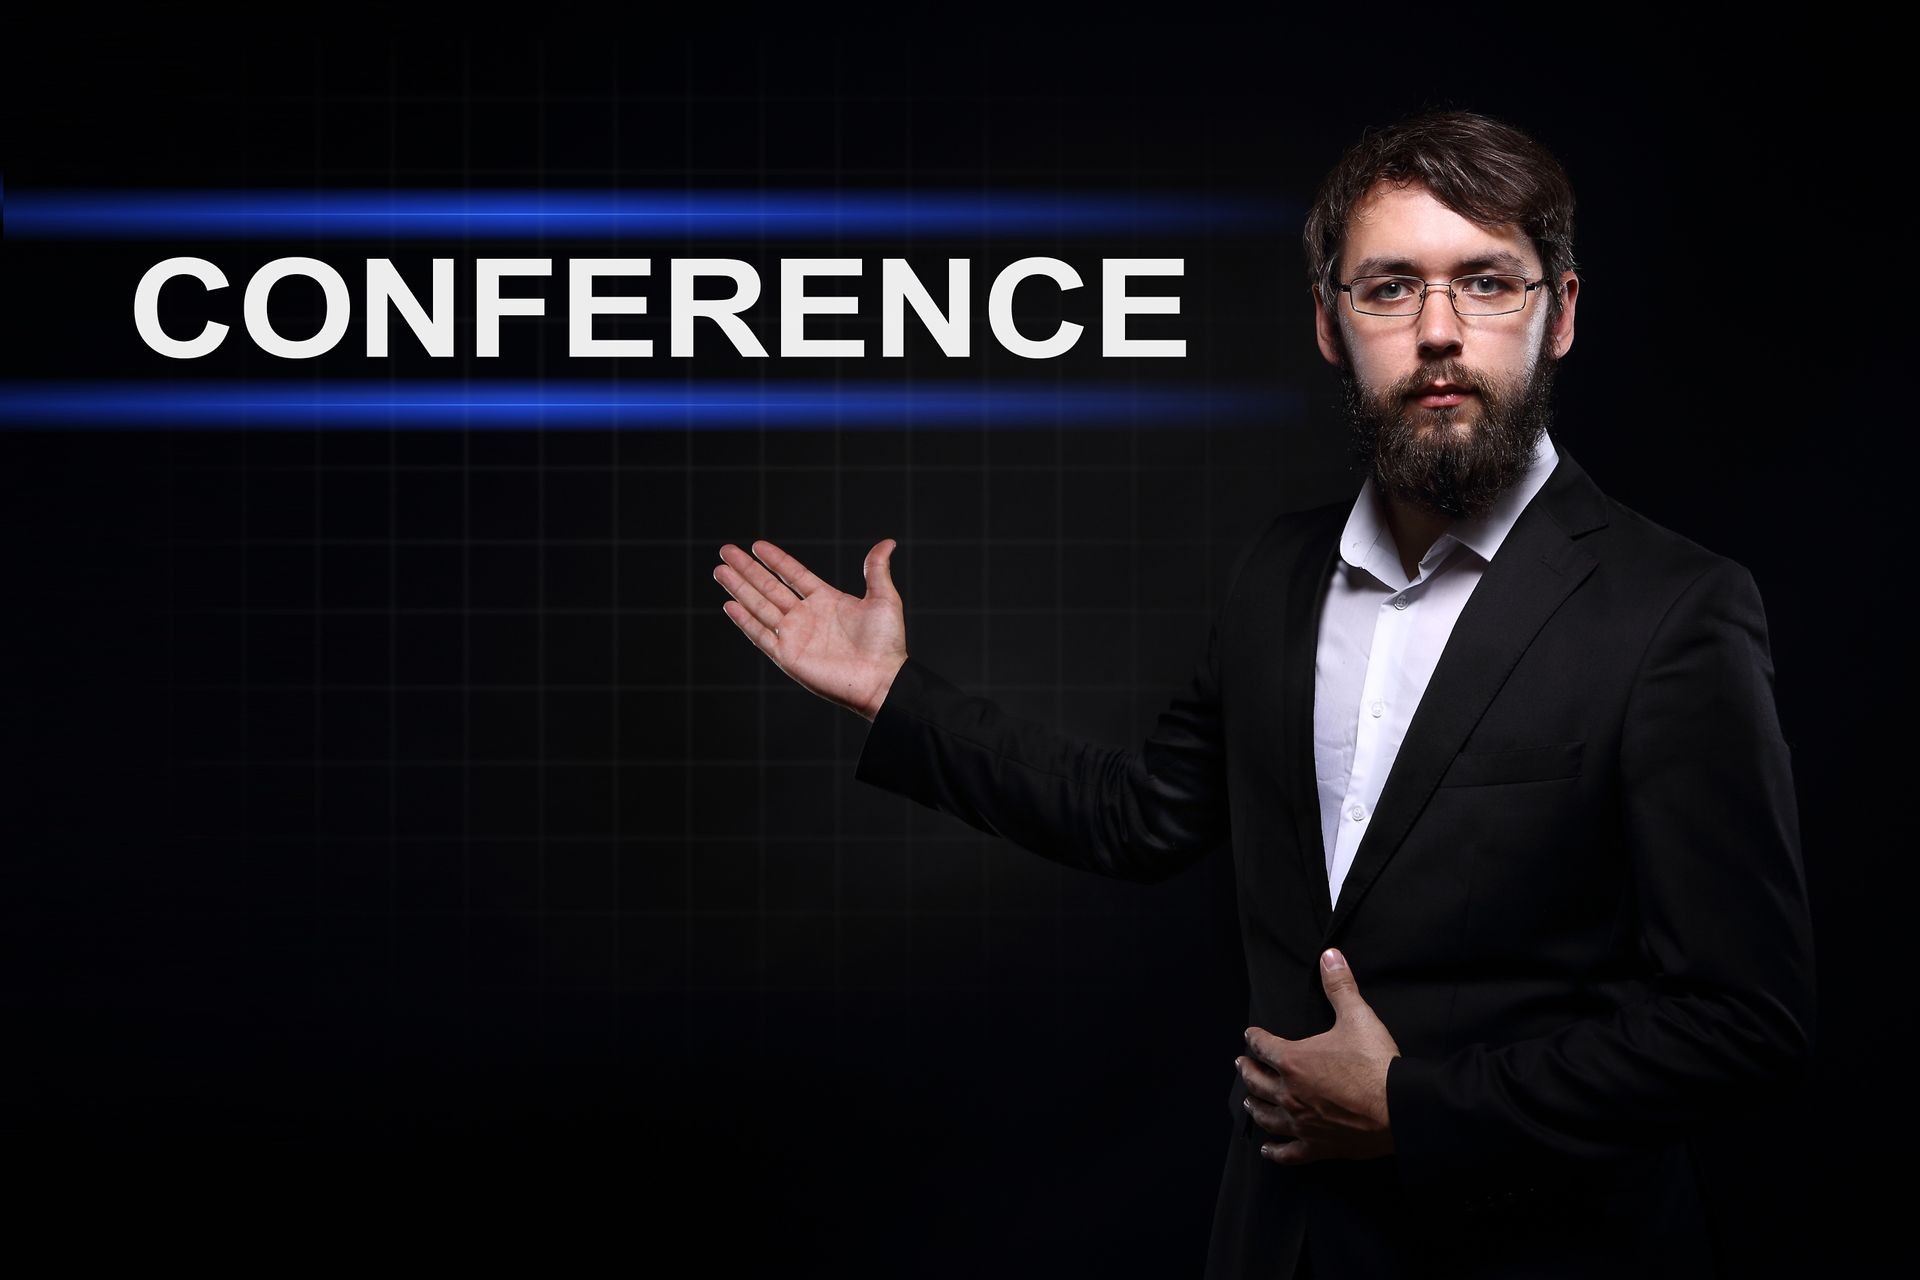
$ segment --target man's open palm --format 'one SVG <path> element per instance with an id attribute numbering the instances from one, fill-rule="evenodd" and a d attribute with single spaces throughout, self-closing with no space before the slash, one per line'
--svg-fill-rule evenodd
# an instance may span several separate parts
<path id="1" fill-rule="evenodd" d="M 784 672 L 812 693 L 873 719 L 906 655 L 903 603 L 890 577 L 890 557 L 898 542 L 887 538 L 870 549 L 863 566 L 868 590 L 864 598 L 852 596 L 824 582 L 788 553 L 764 540 L 752 543 L 752 556 L 731 543 L 723 545 L 713 576 L 734 598 L 722 605 L 728 617 Z"/>

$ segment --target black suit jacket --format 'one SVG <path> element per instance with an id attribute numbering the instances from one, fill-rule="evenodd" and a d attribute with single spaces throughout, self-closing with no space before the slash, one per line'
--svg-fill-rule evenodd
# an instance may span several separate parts
<path id="1" fill-rule="evenodd" d="M 855 775 L 1077 869 L 1145 883 L 1172 877 L 1230 837 L 1251 993 L 1247 1022 L 1292 1039 L 1332 1026 L 1316 957 L 1336 944 L 1401 1050 L 1386 1079 L 1394 1155 L 1281 1166 L 1262 1158 L 1229 1052 L 1231 1137 L 1207 1256 L 1207 1276 L 1292 1276 L 1306 1251 L 1315 1277 L 1420 1275 L 1711 1274 L 1712 1236 L 1689 1138 L 1709 1109 L 1803 1077 L 1812 1048 L 1814 965 L 1789 747 L 1779 727 L 1763 605 L 1750 572 L 1609 500 L 1559 442 L 1558 466 L 1515 523 L 1460 615 L 1406 734 L 1337 903 L 1330 903 L 1313 759 L 1312 704 L 1319 606 L 1351 501 L 1276 517 L 1239 555 L 1196 672 L 1137 751 L 1079 742 L 966 693 L 909 657 L 870 728 Z"/>

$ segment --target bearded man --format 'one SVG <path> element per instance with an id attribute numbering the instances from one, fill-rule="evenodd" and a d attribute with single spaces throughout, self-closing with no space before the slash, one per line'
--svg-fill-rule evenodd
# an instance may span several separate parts
<path id="1" fill-rule="evenodd" d="M 1160 882 L 1230 842 L 1252 1001 L 1226 1102 L 1234 1121 L 1206 1259 L 1208 1277 L 1714 1275 L 1715 1246 L 1692 1142 L 1704 1117 L 1801 1079 L 1810 1059 L 1814 1011 L 1813 954 L 1789 749 L 1777 719 L 1765 610 L 1750 572 L 1608 498 L 1550 432 L 1551 374 L 1572 347 L 1579 284 L 1572 251 L 1573 192 L 1559 163 L 1521 130 L 1478 114 L 1442 110 L 1363 136 L 1323 182 L 1303 232 L 1319 349 L 1342 382 L 1364 484 L 1355 500 L 1277 516 L 1239 555 L 1194 676 L 1137 750 L 1083 743 L 966 693 L 906 653 L 904 607 L 889 574 L 892 538 L 869 551 L 863 598 L 836 591 L 771 542 L 721 548 L 727 615 L 792 678 L 872 721 L 855 775 L 1066 865 L 1114 878 Z"/>

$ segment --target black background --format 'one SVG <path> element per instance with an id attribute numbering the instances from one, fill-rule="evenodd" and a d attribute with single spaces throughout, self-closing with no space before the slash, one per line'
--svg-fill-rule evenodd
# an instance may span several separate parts
<path id="1" fill-rule="evenodd" d="M 219 1238 L 290 1215 L 315 1246 L 397 1223 L 441 1249 L 612 1244 L 636 1261 L 690 1248 L 717 1265 L 855 1274 L 1196 1274 L 1228 1132 L 1219 1113 L 1247 999 L 1224 857 L 1151 891 L 1080 876 L 852 782 L 865 724 L 792 686 L 723 617 L 717 546 L 770 537 L 849 590 L 868 546 L 892 535 L 914 653 L 967 687 L 1089 739 L 1136 744 L 1188 672 L 1230 555 L 1273 512 L 1351 494 L 1331 381 L 1313 347 L 1295 214 L 1263 233 L 1141 241 L 746 242 L 769 286 L 754 323 L 771 348 L 778 256 L 1067 257 L 1094 281 L 1100 256 L 1186 256 L 1181 319 L 1134 330 L 1189 339 L 1189 359 L 1023 361 L 988 348 L 951 362 L 919 342 L 907 361 L 628 361 L 620 376 L 947 377 L 1004 384 L 1126 378 L 1266 388 L 1305 399 L 1274 420 L 1096 431 L 0 432 L 7 551 L 5 961 L 10 1159 L 78 1223 L 119 1224 L 135 1209 Z M 1896 709 L 1875 653 L 1889 506 L 1842 397 L 1864 366 L 1807 345 L 1808 311 L 1775 285 L 1812 260 L 1830 268 L 1859 226 L 1837 184 L 1874 113 L 1776 79 L 1734 78 L 1714 42 L 1604 51 L 1462 35 L 1309 33 L 1284 24 L 1036 29 L 959 21 L 776 30 L 746 20 L 705 29 L 533 35 L 189 31 L 169 22 L 21 37 L 7 56 L 7 189 L 83 187 L 1132 190 L 1261 194 L 1297 209 L 1358 130 L 1430 104 L 1508 117 L 1560 155 L 1579 192 L 1580 329 L 1559 378 L 1557 435 L 1611 496 L 1752 569 L 1769 609 L 1781 717 L 1794 752 L 1822 983 L 1820 1080 L 1716 1146 L 1715 1176 L 1746 1274 L 1862 1239 L 1881 1207 L 1858 1171 L 1893 1142 L 1883 1067 L 1913 1024 L 1882 968 L 1901 895 L 1889 891 L 1891 775 L 1861 747 Z M 335 354 L 292 371 L 239 345 L 186 371 L 140 346 L 128 314 L 138 272 L 165 255 L 206 251 L 236 280 L 292 245 L 13 242 L 5 249 L 6 377 L 420 376 L 425 361 Z M 577 376 L 554 326 L 512 323 L 498 369 L 460 355 L 456 376 Z M 671 256 L 711 244 L 437 246 L 450 255 Z M 378 245 L 313 246 L 349 276 Z M 1796 66 L 1846 66 L 1838 52 L 1783 41 Z M 1092 321 L 1093 289 L 1057 314 Z"/>

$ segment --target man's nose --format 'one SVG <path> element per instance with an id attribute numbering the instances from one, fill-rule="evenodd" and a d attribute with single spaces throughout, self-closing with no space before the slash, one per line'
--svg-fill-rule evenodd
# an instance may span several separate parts
<path id="1" fill-rule="evenodd" d="M 1434 354 L 1458 349 L 1461 345 L 1464 329 L 1449 297 L 1449 286 L 1445 284 L 1428 284 L 1424 306 L 1416 319 L 1417 338 L 1423 354 Z"/>

